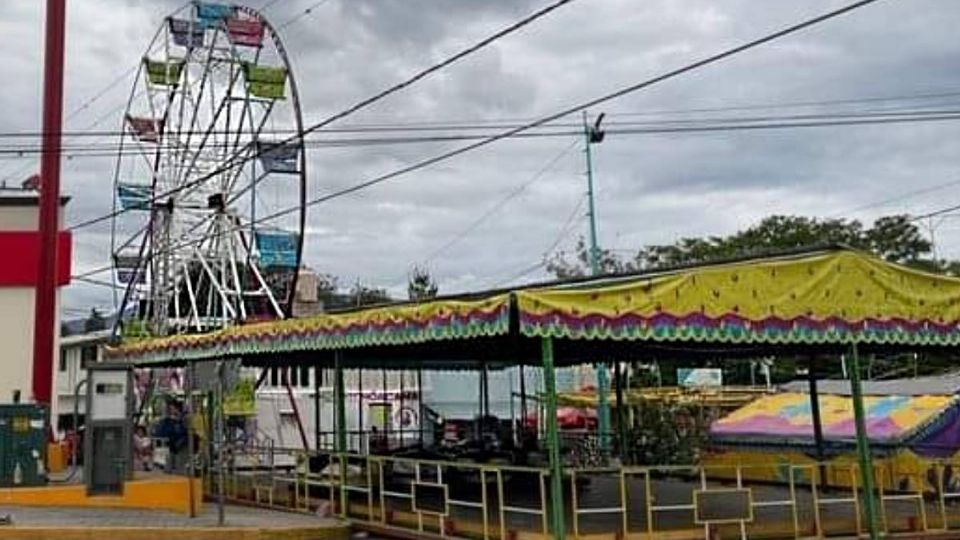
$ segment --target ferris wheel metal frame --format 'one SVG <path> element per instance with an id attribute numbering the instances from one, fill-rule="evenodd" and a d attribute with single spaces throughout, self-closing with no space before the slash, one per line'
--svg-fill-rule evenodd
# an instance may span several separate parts
<path id="1" fill-rule="evenodd" d="M 289 317 L 292 310 L 303 249 L 306 220 L 307 166 L 300 99 L 291 61 L 276 29 L 256 10 L 245 6 L 192 2 L 167 16 L 147 47 L 128 98 L 114 170 L 111 251 L 114 263 L 114 297 L 119 331 L 131 330 L 152 335 L 205 331 L 250 320 Z M 264 205 L 299 206 L 299 211 L 279 224 L 257 218 Z M 285 127 L 271 130 L 273 140 L 263 138 L 268 121 L 274 127 L 278 119 Z M 136 172 L 151 178 L 130 183 Z M 289 191 L 290 177 L 298 185 L 296 194 Z M 263 192 L 273 185 L 273 198 Z"/>

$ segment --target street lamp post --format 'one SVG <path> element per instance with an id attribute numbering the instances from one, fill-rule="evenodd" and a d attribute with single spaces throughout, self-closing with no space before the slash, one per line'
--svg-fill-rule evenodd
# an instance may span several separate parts
<path id="1" fill-rule="evenodd" d="M 583 110 L 583 123 L 585 146 L 589 226 L 588 262 L 590 266 L 591 275 L 598 276 L 603 272 L 601 265 L 598 241 L 591 145 L 601 143 L 604 138 L 604 131 L 599 128 L 605 115 L 601 113 L 592 125 L 588 123 L 587 112 Z M 608 398 L 609 390 L 609 374 L 606 364 L 601 362 L 596 365 L 595 369 L 597 385 L 599 446 L 601 454 L 605 457 L 610 455 L 610 415 Z"/>

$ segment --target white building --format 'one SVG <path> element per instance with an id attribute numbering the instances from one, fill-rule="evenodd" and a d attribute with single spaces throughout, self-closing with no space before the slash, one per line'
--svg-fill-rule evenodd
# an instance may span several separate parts
<path id="1" fill-rule="evenodd" d="M 79 401 L 75 397 L 78 383 L 86 378 L 86 369 L 89 364 L 102 361 L 102 346 L 109 340 L 111 333 L 109 329 L 63 337 L 60 341 L 59 358 L 54 374 L 55 386 L 55 397 L 51 422 L 54 433 L 68 430 L 74 427 L 73 417 L 75 409 L 79 416 L 79 424 L 83 423 L 86 405 L 85 400 L 86 388 L 80 388 Z"/>

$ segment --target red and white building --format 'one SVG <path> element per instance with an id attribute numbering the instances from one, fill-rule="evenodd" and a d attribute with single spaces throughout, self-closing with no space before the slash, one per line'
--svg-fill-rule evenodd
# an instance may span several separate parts
<path id="1" fill-rule="evenodd" d="M 0 298 L 0 403 L 11 403 L 18 399 L 24 402 L 36 401 L 32 391 L 34 374 L 43 374 L 45 370 L 36 370 L 33 355 L 35 296 L 39 273 L 39 260 L 41 245 L 39 230 L 39 192 L 33 189 L 14 189 L 0 186 Z M 56 281 L 58 287 L 56 304 L 59 314 L 60 288 L 70 283 L 72 247 L 70 232 L 60 231 L 58 240 L 59 244 Z M 60 322 L 58 314 L 54 321 L 53 335 L 58 337 Z M 54 385 L 55 366 L 51 365 L 46 371 L 51 376 L 50 387 Z M 60 203 L 62 208 L 69 199 L 63 196 Z M 54 350 L 59 350 L 59 343 L 54 343 Z M 51 407 L 56 407 L 56 400 L 52 399 Z M 51 410 L 51 416 L 56 417 L 56 412 Z"/>

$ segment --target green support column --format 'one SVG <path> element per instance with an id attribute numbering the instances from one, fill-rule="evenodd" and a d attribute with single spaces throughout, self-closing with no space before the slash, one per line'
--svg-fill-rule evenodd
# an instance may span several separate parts
<path id="1" fill-rule="evenodd" d="M 336 421 L 335 426 L 335 448 L 339 463 L 339 473 L 340 491 L 339 495 L 341 516 L 346 517 L 347 513 L 347 491 L 344 487 L 347 474 L 347 464 L 345 458 L 347 451 L 346 401 L 346 394 L 342 361 L 342 352 L 335 351 L 335 379 L 334 384 Z"/>
<path id="2" fill-rule="evenodd" d="M 550 520 L 554 540 L 561 540 L 565 539 L 565 526 L 564 519 L 565 509 L 562 482 L 562 467 L 560 459 L 560 448 L 557 419 L 557 398 L 553 352 L 553 343 L 551 338 L 542 338 L 542 358 L 545 412 L 544 417 L 550 474 Z"/>
<path id="3" fill-rule="evenodd" d="M 618 439 L 617 443 L 618 455 L 621 464 L 625 462 L 627 451 L 627 435 L 625 417 L 625 412 L 626 406 L 623 393 L 624 375 L 622 371 L 620 362 L 615 362 L 614 367 L 615 401 L 617 428 L 617 435 Z"/>
<path id="4" fill-rule="evenodd" d="M 872 460 L 866 428 L 866 417 L 863 402 L 863 396 L 860 377 L 860 366 L 857 345 L 852 343 L 847 368 L 851 389 L 851 395 L 855 420 L 856 440 L 859 465 L 864 496 L 863 500 L 868 528 L 871 540 L 879 540 L 880 532 L 877 517 L 877 509 L 875 496 Z"/>

